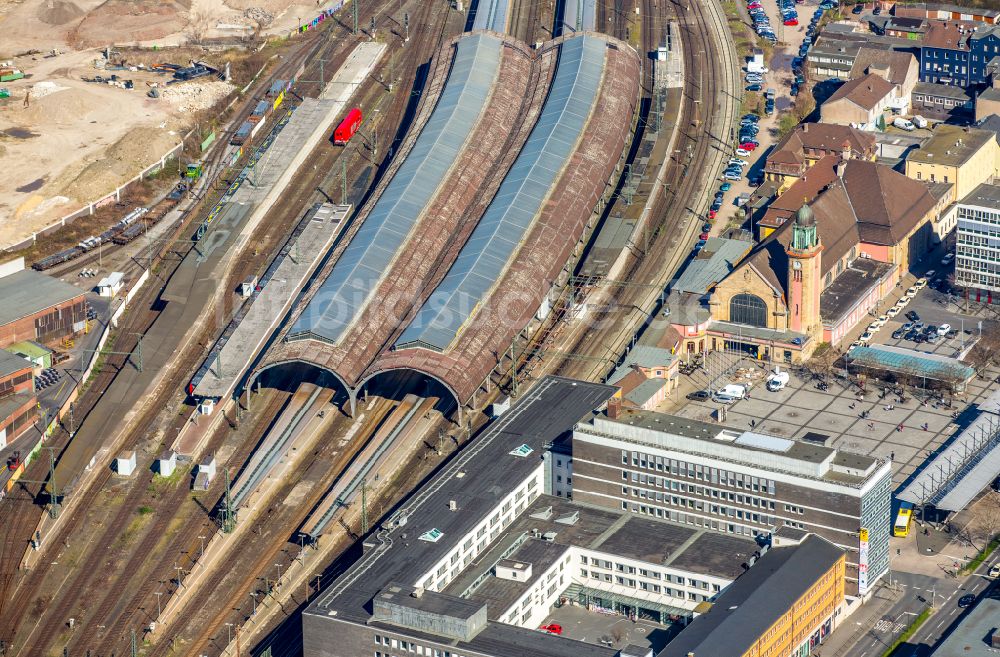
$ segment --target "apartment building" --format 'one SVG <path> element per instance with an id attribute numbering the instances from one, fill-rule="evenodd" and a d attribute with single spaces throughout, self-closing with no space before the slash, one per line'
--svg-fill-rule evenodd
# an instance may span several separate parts
<path id="1" fill-rule="evenodd" d="M 573 477 L 572 496 L 575 501 L 672 521 L 725 534 L 770 538 L 784 528 L 815 533 L 847 551 L 847 593 L 864 597 L 888 570 L 890 525 L 891 473 L 890 462 L 831 448 L 820 443 L 785 439 L 648 411 L 622 411 L 618 417 L 600 415 L 577 425 L 572 438 Z"/>

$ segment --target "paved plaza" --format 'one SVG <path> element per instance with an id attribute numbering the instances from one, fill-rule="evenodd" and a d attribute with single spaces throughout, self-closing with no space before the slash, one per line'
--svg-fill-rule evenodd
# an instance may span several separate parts
<path id="1" fill-rule="evenodd" d="M 727 406 L 724 425 L 790 438 L 823 441 L 827 446 L 893 460 L 894 482 L 898 485 L 908 479 L 924 461 L 958 431 L 965 418 L 962 414 L 968 407 L 984 400 L 997 385 L 991 381 L 976 377 L 969 385 L 966 392 L 953 400 L 950 408 L 935 397 L 928 400 L 926 392 L 906 390 L 902 401 L 892 391 L 883 396 L 882 387 L 871 381 L 864 393 L 845 379 L 830 378 L 827 390 L 818 390 L 816 380 L 804 378 L 793 370 L 787 387 L 777 392 L 768 392 L 759 376 L 748 397 Z M 708 402 L 687 402 L 678 409 L 676 402 L 665 404 L 662 410 L 683 416 L 710 422 L 716 421 L 719 404 Z M 745 357 L 738 365 L 744 368 L 757 368 L 766 371 L 767 365 Z M 712 359 L 726 359 L 735 364 L 732 355 L 708 353 L 706 367 L 712 372 Z M 734 378 L 717 382 L 716 387 L 728 382 L 743 382 Z"/>

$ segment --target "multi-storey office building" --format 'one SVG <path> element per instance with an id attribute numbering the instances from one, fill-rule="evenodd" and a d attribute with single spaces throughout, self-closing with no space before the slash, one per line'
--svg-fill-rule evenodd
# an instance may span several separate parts
<path id="1" fill-rule="evenodd" d="M 957 204 L 957 224 L 955 284 L 969 289 L 970 298 L 977 301 L 993 302 L 1000 293 L 1000 186 L 985 183 L 978 186 Z"/>
<path id="2" fill-rule="evenodd" d="M 865 596 L 879 578 L 888 573 L 891 520 L 891 463 L 813 443 L 730 429 L 713 424 L 648 411 L 623 411 L 616 419 L 601 414 L 575 428 L 572 441 L 573 476 L 572 497 L 577 501 L 735 535 L 768 537 L 785 527 L 815 533 L 847 551 L 847 594 Z"/>
<path id="3" fill-rule="evenodd" d="M 547 468 L 542 449 L 609 398 L 614 388 L 548 377 L 472 442 L 449 466 L 415 493 L 365 541 L 364 554 L 303 612 L 304 653 L 308 657 L 597 657 L 620 657 L 634 653 L 537 631 L 556 602 L 577 603 L 599 612 L 622 614 L 637 620 L 684 622 L 762 563 L 761 575 L 772 572 L 770 555 L 788 548 L 766 549 L 747 536 L 729 535 L 546 495 Z M 785 572 L 773 581 L 791 599 L 798 599 L 807 576 Z M 820 632 L 832 616 L 810 618 L 810 632 Z M 807 552 L 815 551 L 806 536 L 800 546 Z M 777 611 L 767 626 L 781 621 Z"/>

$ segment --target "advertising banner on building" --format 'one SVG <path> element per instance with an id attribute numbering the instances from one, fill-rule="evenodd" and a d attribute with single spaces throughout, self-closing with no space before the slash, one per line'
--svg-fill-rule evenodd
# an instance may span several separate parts
<path id="1" fill-rule="evenodd" d="M 859 533 L 858 583 L 858 588 L 859 596 L 863 596 L 867 593 L 869 586 L 868 576 L 869 558 L 869 533 L 866 528 L 862 528 Z"/>

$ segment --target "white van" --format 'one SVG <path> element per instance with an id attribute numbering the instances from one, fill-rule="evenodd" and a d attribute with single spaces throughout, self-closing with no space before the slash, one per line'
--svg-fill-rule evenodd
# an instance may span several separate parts
<path id="1" fill-rule="evenodd" d="M 918 128 L 926 128 L 928 124 L 926 119 L 919 115 L 915 115 L 912 120 L 912 123 Z"/>
<path id="2" fill-rule="evenodd" d="M 767 390 L 773 392 L 779 391 L 787 386 L 790 378 L 788 372 L 781 371 L 777 367 L 774 372 L 770 374 L 766 382 Z"/>
<path id="3" fill-rule="evenodd" d="M 745 386 L 734 384 L 728 384 L 714 393 L 712 397 L 714 402 L 726 404 L 745 398 L 747 390 Z"/>
<path id="4" fill-rule="evenodd" d="M 898 117 L 893 120 L 893 125 L 896 127 L 906 131 L 911 131 L 915 130 L 915 125 L 910 121 L 901 117 Z"/>

